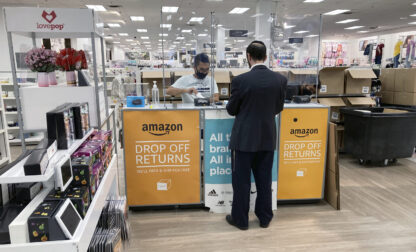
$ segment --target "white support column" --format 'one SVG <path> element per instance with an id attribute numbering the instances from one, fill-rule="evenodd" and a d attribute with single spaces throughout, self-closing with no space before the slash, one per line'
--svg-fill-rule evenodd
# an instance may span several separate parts
<path id="1" fill-rule="evenodd" d="M 270 37 L 271 31 L 271 23 L 267 20 L 270 18 L 270 14 L 274 12 L 274 7 L 275 7 L 274 3 L 270 0 L 259 0 L 256 7 L 256 14 L 264 14 L 256 17 L 255 34 L 255 39 L 258 40 L 262 41 L 265 43 L 267 50 L 267 55 L 269 55 L 270 45 L 271 41 Z M 269 65 L 269 57 L 264 64 Z"/>

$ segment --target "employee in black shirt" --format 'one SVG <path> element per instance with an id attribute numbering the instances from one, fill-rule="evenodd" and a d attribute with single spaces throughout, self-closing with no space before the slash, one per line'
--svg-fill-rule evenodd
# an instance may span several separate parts
<path id="1" fill-rule="evenodd" d="M 262 41 L 254 41 L 247 47 L 246 54 L 251 70 L 233 79 L 231 89 L 231 96 L 227 108 L 228 113 L 236 117 L 233 127 L 230 144 L 232 152 L 232 175 L 233 199 L 231 215 L 227 215 L 226 219 L 228 223 L 242 230 L 248 230 L 248 217 L 251 185 L 250 176 L 253 171 L 257 189 L 257 195 L 255 213 L 259 220 L 261 227 L 267 228 L 273 217 L 272 206 L 272 194 L 271 190 L 273 157 L 276 146 L 276 130 L 275 117 L 283 110 L 284 100 L 287 84 L 287 79 L 281 75 L 270 70 L 264 63 L 266 59 L 266 47 Z"/>

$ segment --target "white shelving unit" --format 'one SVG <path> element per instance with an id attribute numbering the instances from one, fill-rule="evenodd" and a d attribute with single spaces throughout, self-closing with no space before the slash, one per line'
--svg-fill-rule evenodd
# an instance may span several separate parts
<path id="1" fill-rule="evenodd" d="M 7 119 L 4 107 L 4 101 L 2 97 L 0 97 L 0 167 L 2 167 L 6 165 L 11 162 L 10 146 L 8 140 Z M 0 95 L 1 93 L 1 88 L 0 90 Z"/>

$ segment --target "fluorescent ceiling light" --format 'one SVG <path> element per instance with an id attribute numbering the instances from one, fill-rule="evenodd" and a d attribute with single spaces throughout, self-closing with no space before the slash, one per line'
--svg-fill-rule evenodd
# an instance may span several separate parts
<path id="1" fill-rule="evenodd" d="M 359 31 L 356 33 L 368 33 L 370 31 Z"/>
<path id="2" fill-rule="evenodd" d="M 149 37 L 147 36 L 141 36 L 141 39 L 149 39 Z"/>
<path id="3" fill-rule="evenodd" d="M 119 36 L 128 36 L 128 33 L 119 33 Z"/>
<path id="4" fill-rule="evenodd" d="M 245 8 L 237 7 L 233 9 L 228 13 L 231 14 L 242 14 L 249 10 L 251 8 Z"/>
<path id="5" fill-rule="evenodd" d="M 142 16 L 130 16 L 131 21 L 135 21 L 133 22 L 138 21 L 145 21 L 144 17 Z"/>
<path id="6" fill-rule="evenodd" d="M 265 15 L 262 13 L 258 13 L 256 14 L 255 14 L 251 16 L 252 18 L 259 17 Z"/>
<path id="7" fill-rule="evenodd" d="M 180 44 L 180 42 L 178 41 L 174 41 L 173 44 Z"/>
<path id="8" fill-rule="evenodd" d="M 126 39 L 127 42 L 132 42 L 134 40 L 132 39 Z"/>
<path id="9" fill-rule="evenodd" d="M 193 31 L 190 29 L 185 29 L 180 32 L 184 33 L 190 33 Z"/>
<path id="10" fill-rule="evenodd" d="M 343 29 L 351 30 L 363 28 L 365 26 L 354 26 L 345 28 Z"/>
<path id="11" fill-rule="evenodd" d="M 412 5 L 416 5 L 416 2 L 412 4 Z"/>
<path id="12" fill-rule="evenodd" d="M 205 33 L 201 34 L 198 34 L 199 37 L 204 37 L 209 35 L 207 34 L 203 34 Z"/>
<path id="13" fill-rule="evenodd" d="M 285 29 L 288 29 L 296 27 L 295 25 L 288 25 L 285 21 L 284 26 L 283 28 Z"/>
<path id="14" fill-rule="evenodd" d="M 325 1 L 323 0 L 305 0 L 304 3 L 319 3 Z"/>
<path id="15" fill-rule="evenodd" d="M 98 12 L 99 11 L 106 11 L 105 7 L 102 5 L 86 5 L 86 7 L 93 10 Z"/>
<path id="16" fill-rule="evenodd" d="M 134 46 L 138 45 L 136 44 L 138 43 L 132 43 L 129 45 Z"/>
<path id="17" fill-rule="evenodd" d="M 325 15 L 336 15 L 344 13 L 349 11 L 351 10 L 340 9 L 338 9 L 333 11 L 325 13 L 323 14 Z"/>
<path id="18" fill-rule="evenodd" d="M 172 24 L 160 24 L 160 27 L 163 28 L 171 28 L 172 26 Z"/>
<path id="19" fill-rule="evenodd" d="M 409 15 L 412 17 L 416 17 L 416 14 L 411 14 L 413 15 Z"/>
<path id="20" fill-rule="evenodd" d="M 142 33 L 146 33 L 147 31 L 147 29 L 137 29 L 137 32 Z"/>
<path id="21" fill-rule="evenodd" d="M 245 42 L 245 40 L 237 40 L 237 42 Z"/>
<path id="22" fill-rule="evenodd" d="M 159 39 L 158 41 L 161 42 L 166 42 L 166 40 Z"/>
<path id="23" fill-rule="evenodd" d="M 309 35 L 305 37 L 311 38 L 314 37 L 318 37 L 320 35 L 312 34 L 314 35 Z"/>
<path id="24" fill-rule="evenodd" d="M 111 28 L 114 28 L 121 27 L 121 25 L 117 23 L 110 23 L 106 24 Z"/>
<path id="25" fill-rule="evenodd" d="M 411 22 L 407 24 L 415 25 L 416 23 L 416 22 Z"/>
<path id="26" fill-rule="evenodd" d="M 177 37 L 176 40 L 182 40 L 186 38 L 183 37 Z"/>
<path id="27" fill-rule="evenodd" d="M 307 33 L 310 31 L 306 31 L 303 30 L 294 32 L 296 34 L 300 34 Z"/>
<path id="28" fill-rule="evenodd" d="M 111 36 L 106 36 L 103 38 L 108 39 L 113 39 L 113 37 Z"/>
<path id="29" fill-rule="evenodd" d="M 104 27 L 104 23 L 98 23 L 95 25 L 99 28 L 100 28 Z"/>
<path id="30" fill-rule="evenodd" d="M 151 42 L 147 41 L 145 41 L 141 43 L 145 44 L 151 44 Z"/>
<path id="31" fill-rule="evenodd" d="M 217 27 L 223 27 L 223 25 L 222 24 L 218 24 Z"/>
<path id="32" fill-rule="evenodd" d="M 106 15 L 107 14 L 113 14 L 119 16 L 121 16 L 119 12 L 117 11 L 107 11 Z"/>
<path id="33" fill-rule="evenodd" d="M 184 44 L 187 46 L 192 46 L 192 44 L 186 43 L 188 44 Z"/>
<path id="34" fill-rule="evenodd" d="M 345 20 L 344 20 L 336 22 L 338 24 L 344 24 L 358 21 L 360 19 L 347 19 Z"/>
<path id="35" fill-rule="evenodd" d="M 164 34 L 160 33 L 159 32 L 159 36 L 167 37 L 169 35 L 166 33 L 162 33 Z"/>
<path id="36" fill-rule="evenodd" d="M 165 13 L 175 13 L 177 12 L 179 7 L 173 6 L 163 6 L 162 8 L 162 12 Z"/>
<path id="37" fill-rule="evenodd" d="M 202 22 L 204 19 L 204 17 L 191 17 L 189 21 L 190 22 Z"/>
<path id="38" fill-rule="evenodd" d="M 120 44 L 120 42 L 116 41 L 112 42 L 115 44 Z"/>

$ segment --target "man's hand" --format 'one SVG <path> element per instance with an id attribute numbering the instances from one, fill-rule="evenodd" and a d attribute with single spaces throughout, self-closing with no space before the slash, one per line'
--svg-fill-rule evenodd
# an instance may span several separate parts
<path id="1" fill-rule="evenodd" d="M 193 88 L 187 88 L 189 89 L 185 89 L 185 93 L 191 94 L 195 94 L 195 96 L 198 92 L 197 89 Z"/>

